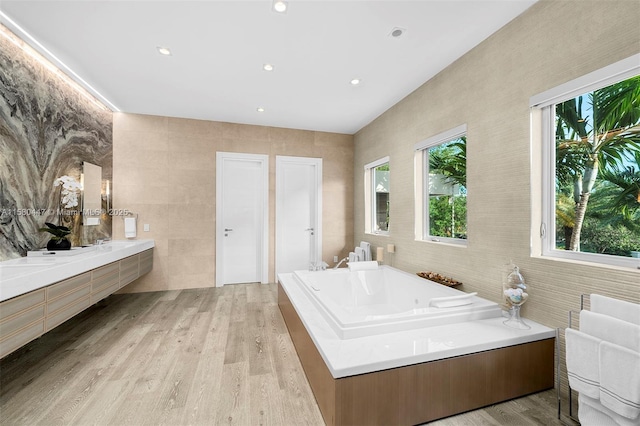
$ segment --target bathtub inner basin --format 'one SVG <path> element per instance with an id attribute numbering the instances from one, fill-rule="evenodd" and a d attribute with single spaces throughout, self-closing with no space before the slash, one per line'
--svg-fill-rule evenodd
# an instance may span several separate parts
<path id="1" fill-rule="evenodd" d="M 340 338 L 347 339 L 476 320 L 501 317 L 501 308 L 497 303 L 421 278 L 388 266 L 381 266 L 375 270 L 352 271 L 345 269 L 318 271 L 294 271 L 295 278 L 332 328 Z"/>

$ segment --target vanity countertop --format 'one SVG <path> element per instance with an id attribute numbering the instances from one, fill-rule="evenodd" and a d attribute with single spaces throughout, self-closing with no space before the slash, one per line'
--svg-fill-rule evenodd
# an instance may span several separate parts
<path id="1" fill-rule="evenodd" d="M 154 247 L 154 240 L 147 239 L 145 240 L 115 240 L 83 249 L 82 253 L 71 256 L 29 256 L 0 262 L 0 302 L 38 289 L 91 270 L 139 253 Z"/>

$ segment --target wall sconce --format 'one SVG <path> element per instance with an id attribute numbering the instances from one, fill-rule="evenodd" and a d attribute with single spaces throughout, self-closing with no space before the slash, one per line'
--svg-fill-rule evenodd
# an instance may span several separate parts
<path id="1" fill-rule="evenodd" d="M 105 199 L 106 207 L 106 212 L 107 216 L 109 214 L 110 198 L 110 182 L 107 178 L 105 188 L 105 192 L 103 196 L 104 201 Z"/>

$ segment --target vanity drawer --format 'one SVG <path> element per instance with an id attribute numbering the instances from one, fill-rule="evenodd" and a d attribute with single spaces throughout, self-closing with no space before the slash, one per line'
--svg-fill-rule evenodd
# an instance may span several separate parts
<path id="1" fill-rule="evenodd" d="M 38 337 L 44 333 L 44 318 L 42 320 L 5 339 L 0 341 L 0 358 L 5 356 L 34 339 Z"/>
<path id="2" fill-rule="evenodd" d="M 93 304 L 106 297 L 118 290 L 120 286 L 119 285 L 119 280 L 107 287 L 105 287 L 97 291 L 93 291 L 91 295 L 91 303 Z"/>
<path id="3" fill-rule="evenodd" d="M 44 305 L 40 305 L 30 309 L 21 311 L 20 313 L 1 322 L 0 323 L 0 340 L 7 336 L 36 321 L 44 318 L 45 314 Z"/>
<path id="4" fill-rule="evenodd" d="M 41 289 L 0 303 L 0 321 L 17 313 L 23 310 L 26 310 L 45 301 L 45 289 Z"/>
<path id="5" fill-rule="evenodd" d="M 120 262 L 120 287 L 125 286 L 139 277 L 139 255 L 135 255 L 128 258 L 124 259 Z"/>
<path id="6" fill-rule="evenodd" d="M 153 267 L 153 249 L 150 249 L 140 253 L 140 260 L 139 277 L 151 271 Z"/>
<path id="7" fill-rule="evenodd" d="M 92 272 L 92 293 L 94 293 L 101 290 L 102 288 L 112 286 L 115 282 L 116 286 L 119 282 L 119 262 L 115 262 L 113 263 L 97 269 Z"/>
<path id="8" fill-rule="evenodd" d="M 74 304 L 68 305 L 56 312 L 52 314 L 48 314 L 46 318 L 46 332 L 54 328 L 58 325 L 82 311 L 91 305 L 91 299 L 88 294 L 85 298 L 80 300 Z"/>
<path id="9" fill-rule="evenodd" d="M 88 284 L 91 280 L 91 273 L 87 272 L 52 285 L 46 288 L 47 292 L 47 300 L 51 300 L 60 296 L 64 294 L 75 290 L 83 286 Z"/>
<path id="10" fill-rule="evenodd" d="M 90 295 L 91 288 L 88 284 L 83 287 L 81 287 L 72 292 L 65 295 L 56 299 L 47 301 L 47 315 L 51 315 L 51 314 L 68 305 L 72 304 L 76 301 Z"/>

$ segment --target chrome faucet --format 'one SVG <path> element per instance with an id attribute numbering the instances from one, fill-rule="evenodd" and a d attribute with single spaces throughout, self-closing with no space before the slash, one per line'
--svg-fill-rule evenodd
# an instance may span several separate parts
<path id="1" fill-rule="evenodd" d="M 344 262 L 348 260 L 348 257 L 346 257 L 344 258 L 337 263 L 333 268 L 334 269 L 338 269 L 339 266 Z"/>

